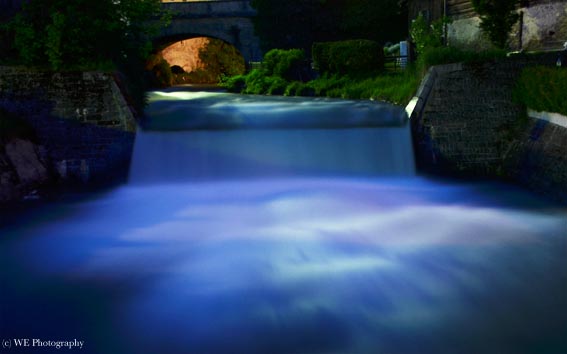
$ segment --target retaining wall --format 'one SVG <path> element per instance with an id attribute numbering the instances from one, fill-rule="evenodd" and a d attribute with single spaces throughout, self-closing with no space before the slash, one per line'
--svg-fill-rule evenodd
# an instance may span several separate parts
<path id="1" fill-rule="evenodd" d="M 512 92 L 521 71 L 525 66 L 540 65 L 553 65 L 556 58 L 554 54 L 536 56 L 518 56 L 485 63 L 445 65 L 431 68 L 418 93 L 408 107 L 412 128 L 416 161 L 419 170 L 425 173 L 454 177 L 505 178 L 567 203 L 567 128 L 552 122 L 526 116 L 525 108 L 512 102 Z"/>
<path id="2" fill-rule="evenodd" d="M 32 126 L 37 138 L 39 161 L 45 161 L 53 177 L 59 185 L 66 186 L 76 185 L 89 186 L 109 184 L 125 180 L 128 173 L 135 135 L 136 123 L 133 111 L 124 97 L 113 74 L 98 72 L 70 72 L 58 73 L 11 67 L 0 67 L 0 109 L 20 118 Z"/>

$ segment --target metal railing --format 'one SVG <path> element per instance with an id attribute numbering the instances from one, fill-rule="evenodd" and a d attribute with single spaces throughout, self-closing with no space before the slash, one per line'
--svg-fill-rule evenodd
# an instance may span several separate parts
<path id="1" fill-rule="evenodd" d="M 384 63 L 385 70 L 390 71 L 394 71 L 396 72 L 404 70 L 409 64 L 409 56 L 405 55 L 397 55 L 395 56 L 386 56 L 385 59 L 385 65 Z"/>

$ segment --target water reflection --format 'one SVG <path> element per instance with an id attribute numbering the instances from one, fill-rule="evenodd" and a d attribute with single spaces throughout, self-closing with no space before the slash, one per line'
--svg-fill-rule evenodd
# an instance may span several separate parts
<path id="1" fill-rule="evenodd" d="M 7 286 L 0 296 L 3 305 L 0 331 L 7 336 L 24 335 L 79 337 L 86 341 L 86 352 L 189 353 L 558 353 L 567 350 L 567 222 L 565 210 L 548 205 L 512 187 L 488 184 L 465 185 L 447 184 L 420 179 L 297 178 L 181 184 L 163 184 L 124 187 L 89 201 L 61 205 L 22 224 L 3 231 L 0 251 L 0 281 Z"/>

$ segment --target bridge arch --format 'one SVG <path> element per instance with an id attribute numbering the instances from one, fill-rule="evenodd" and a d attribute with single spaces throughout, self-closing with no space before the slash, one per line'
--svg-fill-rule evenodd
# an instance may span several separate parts
<path id="1" fill-rule="evenodd" d="M 173 16 L 170 25 L 162 29 L 154 39 L 154 43 L 157 47 L 180 40 L 198 37 L 207 37 L 219 39 L 233 45 L 242 55 L 246 62 L 261 61 L 262 57 L 259 39 L 255 34 L 252 19 L 257 13 L 251 6 L 249 0 L 210 0 L 206 1 L 174 2 L 164 2 L 161 6 L 172 12 Z"/>
<path id="2" fill-rule="evenodd" d="M 146 65 L 148 70 L 159 63 L 153 58 L 161 58 L 169 64 L 172 72 L 173 84 L 215 84 L 224 75 L 233 76 L 245 73 L 246 67 L 244 58 L 237 48 L 227 42 L 217 38 L 191 35 L 193 36 L 173 37 L 166 38 L 161 44 L 156 46 L 156 56 L 151 56 Z"/>

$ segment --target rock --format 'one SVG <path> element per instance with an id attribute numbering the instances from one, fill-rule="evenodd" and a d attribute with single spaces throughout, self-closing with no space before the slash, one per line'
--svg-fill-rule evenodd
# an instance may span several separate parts
<path id="1" fill-rule="evenodd" d="M 18 139 L 14 139 L 7 143 L 5 148 L 6 154 L 15 169 L 21 184 L 33 186 L 43 184 L 49 179 L 49 175 L 47 169 L 40 160 L 36 145 L 27 140 Z"/>
<path id="2" fill-rule="evenodd" d="M 3 152 L 0 148 L 0 203 L 14 202 L 24 200 L 26 196 L 38 194 L 37 189 L 46 185 L 50 180 L 50 174 L 44 163 L 40 159 L 38 146 L 28 140 L 16 138 L 7 142 L 4 147 Z"/>
<path id="3" fill-rule="evenodd" d="M 6 155 L 0 152 L 0 203 L 4 203 L 18 199 L 20 197 L 18 187 L 18 180 L 17 176 Z"/>

